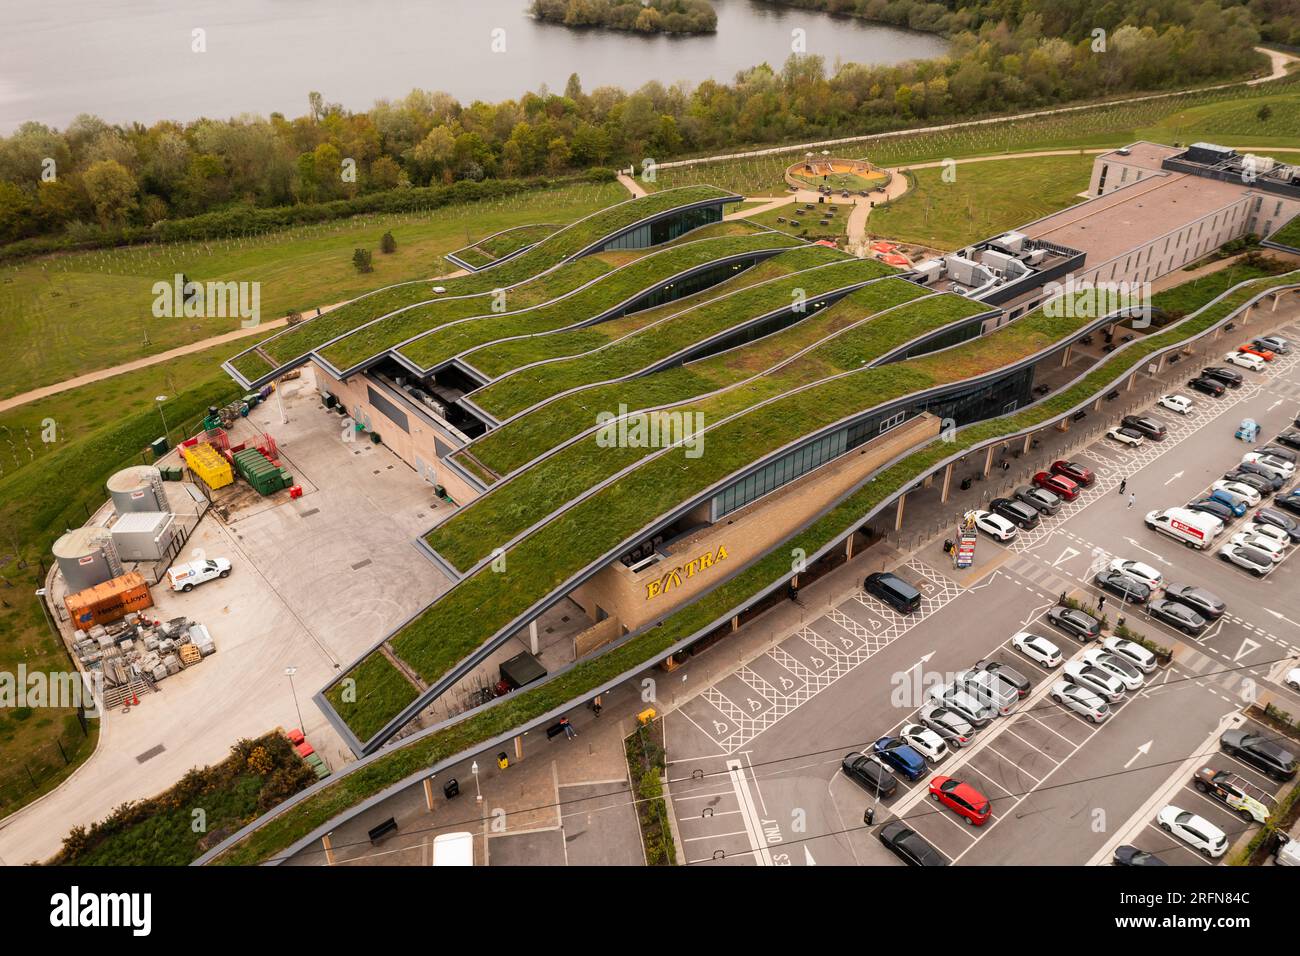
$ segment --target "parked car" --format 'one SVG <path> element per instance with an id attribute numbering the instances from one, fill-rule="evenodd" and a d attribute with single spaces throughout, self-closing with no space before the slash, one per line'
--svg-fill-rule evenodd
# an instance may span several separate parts
<path id="1" fill-rule="evenodd" d="M 1125 426 L 1112 428 L 1106 432 L 1106 437 L 1121 444 L 1131 447 L 1135 447 L 1140 446 L 1143 442 L 1143 434 L 1136 429 Z"/>
<path id="2" fill-rule="evenodd" d="M 167 578 L 172 591 L 188 593 L 200 584 L 219 578 L 224 579 L 230 575 L 232 567 L 231 562 L 224 558 L 202 560 L 173 566 L 167 572 Z"/>
<path id="3" fill-rule="evenodd" d="M 1063 476 L 1078 485 L 1084 487 L 1090 487 L 1095 481 L 1095 475 L 1092 470 L 1077 462 L 1064 460 L 1056 460 L 1050 465 L 1049 470 L 1052 474 Z"/>
<path id="4" fill-rule="evenodd" d="M 891 796 L 897 789 L 898 783 L 894 775 L 875 757 L 857 752 L 851 752 L 842 759 L 842 768 L 845 776 L 865 789 L 884 798 Z"/>
<path id="5" fill-rule="evenodd" d="M 1098 695 L 1091 690 L 1071 681 L 1061 680 L 1053 685 L 1050 695 L 1057 703 L 1078 714 L 1093 723 L 1100 723 L 1108 719 L 1111 713 L 1110 706 Z"/>
<path id="6" fill-rule="evenodd" d="M 935 776 L 930 783 L 930 792 L 932 799 L 952 810 L 965 819 L 968 824 L 979 826 L 984 824 L 991 817 L 991 803 L 985 796 L 968 783 L 946 776 Z"/>
<path id="7" fill-rule="evenodd" d="M 1283 679 L 1283 683 L 1296 691 L 1300 691 L 1300 666 L 1289 670 Z"/>
<path id="8" fill-rule="evenodd" d="M 1050 492 L 1067 501 L 1076 500 L 1080 492 L 1080 486 L 1070 479 L 1058 474 L 1043 472 L 1037 472 L 1032 479 L 1033 484 Z"/>
<path id="9" fill-rule="evenodd" d="M 1258 372 L 1265 370 L 1266 365 L 1266 361 L 1257 355 L 1244 352 L 1236 352 L 1227 354 L 1224 358 L 1224 362 Z"/>
<path id="10" fill-rule="evenodd" d="M 910 828 L 902 820 L 894 820 L 883 825 L 878 832 L 878 838 L 882 844 L 909 866 L 927 867 L 948 866 L 947 858 L 923 838 Z"/>
<path id="11" fill-rule="evenodd" d="M 1194 401 L 1190 397 L 1179 394 L 1169 394 L 1161 396 L 1156 403 L 1162 407 L 1179 414 L 1187 414 L 1194 405 Z"/>
<path id="12" fill-rule="evenodd" d="M 1251 342 L 1239 346 L 1237 350 L 1238 354 L 1252 356 L 1260 359 L 1265 362 L 1272 362 L 1275 357 L 1275 353 L 1270 349 L 1261 345 L 1256 342 Z"/>
<path id="13" fill-rule="evenodd" d="M 1215 620 L 1222 616 L 1226 609 L 1226 603 L 1211 591 L 1190 584 L 1182 583 L 1168 583 L 1165 588 L 1164 598 L 1186 605 L 1206 620 Z"/>
<path id="14" fill-rule="evenodd" d="M 1296 514 L 1300 514 L 1300 489 L 1294 489 L 1288 492 L 1277 494 L 1274 498 L 1273 502 L 1276 507 L 1281 508 Z"/>
<path id="15" fill-rule="evenodd" d="M 974 520 L 977 529 L 999 541 L 1008 541 L 1015 537 L 1017 530 L 1016 526 L 1004 517 L 987 511 L 977 510 L 974 514 Z"/>
<path id="16" fill-rule="evenodd" d="M 1084 652 L 1082 659 L 1085 663 L 1108 673 L 1120 680 L 1127 691 L 1139 690 L 1143 685 L 1145 680 L 1141 671 L 1134 664 L 1114 653 L 1101 648 L 1094 648 Z"/>
<path id="17" fill-rule="evenodd" d="M 1094 582 L 1099 588 L 1121 598 L 1125 603 L 1136 604 L 1143 604 L 1150 598 L 1151 590 L 1147 585 L 1119 571 L 1111 570 L 1101 570 L 1095 575 Z"/>
<path id="18" fill-rule="evenodd" d="M 1208 625 L 1206 619 L 1189 606 L 1169 599 L 1160 599 L 1149 603 L 1147 610 L 1152 617 L 1162 621 L 1191 636 L 1199 636 Z"/>
<path id="19" fill-rule="evenodd" d="M 1283 447 L 1278 444 L 1269 443 L 1254 449 L 1254 453 L 1265 454 L 1288 461 L 1294 465 L 1297 461 L 1297 452 L 1289 448 Z"/>
<path id="20" fill-rule="evenodd" d="M 936 763 L 948 756 L 949 750 L 944 738 L 934 731 L 918 723 L 906 723 L 899 729 L 899 736 L 913 748 L 924 756 L 930 763 Z"/>
<path id="21" fill-rule="evenodd" d="M 1151 673 L 1157 668 L 1158 661 L 1154 653 L 1134 641 L 1116 636 L 1111 636 L 1102 641 L 1102 647 L 1133 663 L 1145 673 Z"/>
<path id="22" fill-rule="evenodd" d="M 922 707 L 918 714 L 920 722 L 943 738 L 951 746 L 955 748 L 966 746 L 973 741 L 976 732 L 973 726 L 961 715 L 954 710 L 936 701 L 931 701 Z"/>
<path id="23" fill-rule="evenodd" d="M 1245 484 L 1253 488 L 1262 495 L 1276 491 L 1271 480 L 1254 473 L 1236 470 L 1225 473 L 1222 480 Z"/>
<path id="24" fill-rule="evenodd" d="M 1058 647 L 1051 641 L 1044 637 L 1028 632 L 1022 631 L 1013 636 L 1010 643 L 1019 651 L 1034 662 L 1047 669 L 1058 667 L 1062 660 L 1062 654 Z"/>
<path id="25" fill-rule="evenodd" d="M 1295 776 L 1297 767 L 1296 756 L 1272 738 L 1242 729 L 1224 731 L 1220 738 L 1221 749 L 1226 753 L 1243 761 L 1277 780 L 1286 781 Z"/>
<path id="26" fill-rule="evenodd" d="M 1271 814 L 1271 807 L 1260 797 L 1265 797 L 1264 792 L 1236 774 L 1206 766 L 1199 769 L 1193 776 L 1193 785 L 1197 791 L 1216 799 L 1234 810 L 1249 823 L 1265 823 Z"/>
<path id="27" fill-rule="evenodd" d="M 955 681 L 954 683 L 933 686 L 929 691 L 930 699 L 954 710 L 976 728 L 983 728 L 997 715 L 995 710 L 962 689 Z"/>
<path id="28" fill-rule="evenodd" d="M 1275 564 L 1280 562 L 1285 556 L 1287 545 L 1280 542 L 1274 537 L 1262 535 L 1256 535 L 1244 530 L 1233 535 L 1230 539 L 1232 543 L 1242 545 L 1262 551 L 1269 554 Z"/>
<path id="29" fill-rule="evenodd" d="M 1083 661 L 1066 661 L 1063 672 L 1067 680 L 1091 690 L 1112 705 L 1123 701 L 1125 694 L 1124 684 L 1116 677 Z"/>
<path id="30" fill-rule="evenodd" d="M 1294 476 L 1295 468 L 1295 463 L 1273 455 L 1262 454 L 1257 452 L 1250 452 L 1243 456 L 1242 462 L 1246 464 L 1252 464 L 1274 470 L 1288 480 Z"/>
<path id="31" fill-rule="evenodd" d="M 1167 427 L 1163 422 L 1153 416 L 1143 415 L 1127 415 L 1122 420 L 1123 426 L 1137 431 L 1146 438 L 1157 441 L 1161 441 L 1167 436 Z"/>
<path id="32" fill-rule="evenodd" d="M 1017 490 L 1015 496 L 1018 500 L 1035 509 L 1042 514 L 1053 515 L 1058 512 L 1062 504 L 1062 499 L 1054 493 L 1032 485 L 1027 485 Z"/>
<path id="33" fill-rule="evenodd" d="M 1223 831 L 1202 817 L 1171 804 L 1162 809 L 1157 816 L 1157 822 L 1162 829 L 1187 843 L 1207 857 L 1216 858 L 1223 855 L 1227 848 L 1227 837 Z"/>
<path id="34" fill-rule="evenodd" d="M 1167 862 L 1151 853 L 1130 845 L 1120 845 L 1115 849 L 1112 861 L 1114 866 L 1169 866 Z"/>
<path id="35" fill-rule="evenodd" d="M 1233 370 L 1216 366 L 1209 366 L 1201 372 L 1202 377 L 1209 378 L 1219 381 L 1229 388 L 1240 388 L 1244 381 L 1244 377 L 1239 373 Z"/>
<path id="36" fill-rule="evenodd" d="M 1001 680 L 994 674 L 987 671 L 973 669 L 960 672 L 956 675 L 956 684 L 966 693 L 1001 716 L 1008 716 L 1019 701 L 1018 689 Z"/>
<path id="37" fill-rule="evenodd" d="M 1003 662 L 985 659 L 977 662 L 972 670 L 985 671 L 996 676 L 999 680 L 1015 689 L 1018 698 L 1022 699 L 1027 696 L 1032 686 L 1032 682 L 1018 671 Z"/>
<path id="38" fill-rule="evenodd" d="M 1284 547 L 1289 547 L 1294 543 L 1284 529 L 1269 524 L 1249 521 L 1242 527 L 1242 531 L 1258 536 L 1272 539 Z"/>
<path id="39" fill-rule="evenodd" d="M 1256 577 L 1263 577 L 1273 570 L 1274 564 L 1272 557 L 1267 553 L 1251 546 L 1231 543 L 1222 546 L 1218 552 L 1221 559 L 1247 570 Z"/>
<path id="40" fill-rule="evenodd" d="M 921 595 L 917 589 L 896 575 L 886 572 L 877 572 L 867 576 L 864 581 L 864 590 L 892 608 L 899 613 L 910 615 L 921 607 Z"/>
<path id="41" fill-rule="evenodd" d="M 923 755 L 901 738 L 886 736 L 877 740 L 873 745 L 873 751 L 879 759 L 893 770 L 900 772 L 910 780 L 914 781 L 920 778 L 927 770 L 927 764 Z"/>
<path id="42" fill-rule="evenodd" d="M 1239 516 L 1232 507 L 1221 501 L 1209 497 L 1192 502 L 1186 506 L 1187 510 L 1209 514 L 1226 524 Z"/>
<path id="43" fill-rule="evenodd" d="M 1205 501 L 1217 502 L 1225 507 L 1234 518 L 1244 516 L 1250 505 L 1247 500 L 1230 492 L 1221 489 L 1217 489 L 1212 491 Z"/>
<path id="44" fill-rule="evenodd" d="M 1217 491 L 1222 490 L 1230 492 L 1237 496 L 1245 499 L 1251 508 L 1261 503 L 1262 497 L 1257 489 L 1245 483 L 1238 482 L 1222 479 L 1213 483 L 1212 488 Z"/>
<path id="45" fill-rule="evenodd" d="M 1049 621 L 1082 642 L 1086 642 L 1097 639 L 1101 632 L 1101 625 L 1095 618 L 1083 611 L 1058 604 L 1046 613 Z"/>
<path id="46" fill-rule="evenodd" d="M 1006 497 L 993 498 L 989 506 L 992 512 L 1006 519 L 1019 528 L 1026 530 L 1031 530 L 1039 524 L 1039 514 L 1037 510 L 1022 502 Z"/>
<path id="47" fill-rule="evenodd" d="M 1277 444 L 1285 446 L 1292 449 L 1300 449 L 1300 431 L 1288 430 L 1278 435 L 1274 440 Z"/>
<path id="48" fill-rule="evenodd" d="M 1258 524 L 1266 524 L 1276 527 L 1285 532 L 1293 543 L 1300 543 L 1300 522 L 1288 515 L 1273 508 L 1261 507 L 1254 514 L 1253 521 Z"/>
<path id="49" fill-rule="evenodd" d="M 1153 567 L 1140 561 L 1122 558 L 1115 558 L 1110 561 L 1108 566 L 1110 570 L 1118 571 L 1144 584 L 1153 591 L 1163 586 L 1164 582 L 1162 573 Z"/>
<path id="50" fill-rule="evenodd" d="M 1236 466 L 1235 471 L 1244 472 L 1256 475 L 1268 481 L 1271 491 L 1278 491 L 1287 481 L 1286 475 L 1274 469 L 1251 462 L 1243 461 Z"/>
<path id="51" fill-rule="evenodd" d="M 1187 383 L 1189 388 L 1216 398 L 1221 398 L 1225 393 L 1226 387 L 1222 382 L 1210 377 L 1201 376 L 1190 380 Z"/>
<path id="52" fill-rule="evenodd" d="M 1252 344 L 1261 348 L 1270 350 L 1278 354 L 1289 354 L 1291 347 L 1288 339 L 1274 335 L 1267 335 L 1258 337 L 1252 340 Z"/>

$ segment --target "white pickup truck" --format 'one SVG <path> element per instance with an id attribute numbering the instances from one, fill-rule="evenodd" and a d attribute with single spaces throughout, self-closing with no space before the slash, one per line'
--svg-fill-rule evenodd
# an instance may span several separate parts
<path id="1" fill-rule="evenodd" d="M 232 565 L 229 560 L 222 558 L 197 561 L 175 566 L 168 570 L 167 575 L 172 591 L 190 592 L 195 586 L 216 578 L 226 578 L 230 573 Z"/>

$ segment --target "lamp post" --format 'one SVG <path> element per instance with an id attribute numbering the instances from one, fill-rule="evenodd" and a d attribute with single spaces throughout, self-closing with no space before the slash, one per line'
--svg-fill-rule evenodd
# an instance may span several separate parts
<path id="1" fill-rule="evenodd" d="M 481 787 L 479 777 L 479 768 L 476 760 L 472 762 L 471 768 L 471 772 L 474 777 L 476 785 L 476 802 L 482 802 Z"/>
<path id="2" fill-rule="evenodd" d="M 303 721 L 293 681 L 293 676 L 296 672 L 296 666 L 287 666 L 284 671 L 285 675 L 289 678 L 290 687 L 298 719 L 298 727 L 301 732 L 303 726 Z"/>
<path id="3" fill-rule="evenodd" d="M 170 439 L 169 430 L 163 408 L 163 404 L 167 399 L 167 395 L 158 395 L 155 399 L 164 428 L 164 435 L 170 445 Z"/>

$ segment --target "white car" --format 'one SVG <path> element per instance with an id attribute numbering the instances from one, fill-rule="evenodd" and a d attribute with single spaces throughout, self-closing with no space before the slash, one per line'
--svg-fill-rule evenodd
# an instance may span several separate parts
<path id="1" fill-rule="evenodd" d="M 1253 371 L 1263 371 L 1266 366 L 1265 361 L 1257 355 L 1240 352 L 1235 352 L 1225 355 L 1223 361 L 1227 363 L 1247 368 Z"/>
<path id="2" fill-rule="evenodd" d="M 1283 683 L 1295 690 L 1300 692 L 1300 667 L 1290 669 L 1283 679 Z"/>
<path id="3" fill-rule="evenodd" d="M 1295 474 L 1295 464 L 1284 459 L 1264 453 L 1256 452 L 1249 452 L 1241 458 L 1243 463 L 1251 463 L 1263 466 L 1279 472 L 1282 476 L 1289 479 Z"/>
<path id="4" fill-rule="evenodd" d="M 1252 546 L 1238 543 L 1229 543 L 1222 546 L 1218 552 L 1221 559 L 1245 569 L 1257 577 L 1263 577 L 1271 571 L 1275 565 L 1270 554 Z"/>
<path id="5" fill-rule="evenodd" d="M 1012 637 L 1010 644 L 1032 661 L 1047 669 L 1058 667 L 1062 660 L 1062 654 L 1056 644 L 1044 637 L 1029 632 L 1021 631 Z"/>
<path id="6" fill-rule="evenodd" d="M 898 735 L 910 746 L 919 752 L 932 764 L 944 759 L 949 752 L 948 746 L 940 735 L 934 731 L 916 723 L 909 723 L 902 726 Z"/>
<path id="7" fill-rule="evenodd" d="M 1145 673 L 1151 673 L 1156 669 L 1158 662 L 1154 654 L 1140 644 L 1122 637 L 1113 636 L 1104 639 L 1101 647 L 1132 663 Z"/>
<path id="8" fill-rule="evenodd" d="M 1242 531 L 1247 532 L 1256 537 L 1264 537 L 1273 539 L 1285 547 L 1290 545 L 1290 539 L 1286 531 L 1276 526 L 1255 522 L 1249 522 L 1243 526 Z"/>
<path id="9" fill-rule="evenodd" d="M 1225 490 L 1246 500 L 1250 507 L 1258 506 L 1263 499 L 1258 490 L 1242 482 L 1221 479 L 1213 483 L 1212 490 Z"/>
<path id="10" fill-rule="evenodd" d="M 1058 703 L 1073 711 L 1093 723 L 1099 723 L 1107 719 L 1111 713 L 1109 705 L 1089 689 L 1068 681 L 1062 680 L 1054 684 L 1050 693 L 1052 698 Z"/>
<path id="11" fill-rule="evenodd" d="M 1157 817 L 1157 822 L 1162 829 L 1182 840 L 1206 856 L 1212 858 L 1219 858 L 1227 851 L 1227 835 L 1219 828 L 1202 817 L 1171 804 L 1162 809 Z"/>
<path id="12" fill-rule="evenodd" d="M 1007 541 L 1015 537 L 1018 529 L 1008 520 L 989 511 L 974 511 L 976 527 L 980 530 L 999 541 Z"/>
<path id="13" fill-rule="evenodd" d="M 1157 403 L 1162 407 L 1180 414 L 1187 414 L 1194 405 L 1194 401 L 1189 397 L 1179 394 L 1169 394 L 1160 397 Z"/>
<path id="14" fill-rule="evenodd" d="M 1257 535 L 1244 531 L 1232 535 L 1231 543 L 1245 546 L 1262 551 L 1270 555 L 1275 564 L 1281 561 L 1285 556 L 1285 546 L 1274 538 Z"/>
<path id="15" fill-rule="evenodd" d="M 1088 689 L 1100 696 L 1109 703 L 1114 704 L 1121 702 L 1126 694 L 1123 682 L 1109 673 L 1082 661 L 1067 661 L 1063 670 L 1067 679 Z"/>
<path id="16" fill-rule="evenodd" d="M 1136 665 L 1114 653 L 1100 648 L 1094 648 L 1083 652 L 1083 661 L 1096 668 L 1104 671 L 1121 681 L 1127 690 L 1132 691 L 1142 688 L 1144 681 L 1142 673 Z"/>
<path id="17" fill-rule="evenodd" d="M 1144 584 L 1154 591 L 1163 587 L 1164 583 L 1162 573 L 1151 566 L 1135 560 L 1120 558 L 1114 558 L 1108 565 L 1109 570 L 1118 571 L 1135 580 Z"/>
<path id="18" fill-rule="evenodd" d="M 1111 429 L 1106 432 L 1107 437 L 1119 443 L 1132 447 L 1143 445 L 1143 436 L 1132 429 L 1121 427 L 1117 427 Z"/>

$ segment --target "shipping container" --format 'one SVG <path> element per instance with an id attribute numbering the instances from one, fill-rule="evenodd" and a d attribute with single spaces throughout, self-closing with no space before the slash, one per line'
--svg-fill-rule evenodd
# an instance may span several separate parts
<path id="1" fill-rule="evenodd" d="M 189 468 L 206 484 L 212 489 L 216 490 L 232 483 L 234 479 L 230 463 L 216 451 L 212 445 L 205 442 L 199 442 L 193 446 L 181 449 Z"/>
<path id="2" fill-rule="evenodd" d="M 129 613 L 142 610 L 153 605 L 152 597 L 142 575 L 138 572 L 130 572 L 103 583 L 67 596 L 64 602 L 76 628 L 87 631 L 98 624 L 106 624 L 120 619 Z"/>

